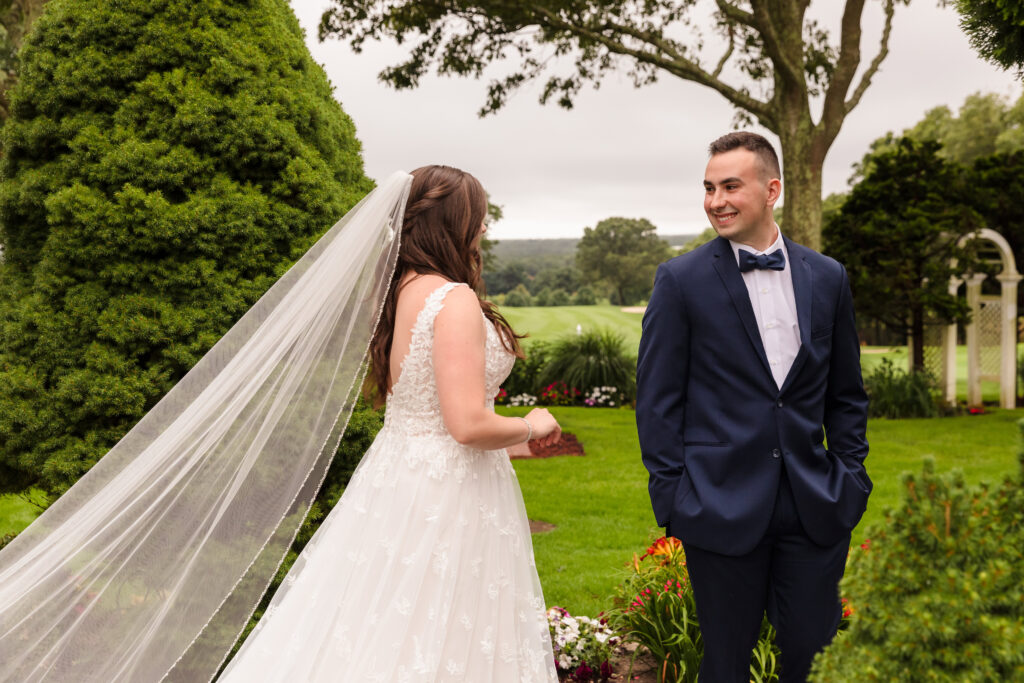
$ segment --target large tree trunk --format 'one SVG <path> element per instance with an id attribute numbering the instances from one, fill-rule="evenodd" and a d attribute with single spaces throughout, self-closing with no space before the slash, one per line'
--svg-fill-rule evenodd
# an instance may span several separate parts
<path id="1" fill-rule="evenodd" d="M 822 223 L 822 193 L 821 165 L 815 166 L 806 159 L 791 153 L 786 156 L 785 152 L 784 180 L 783 230 L 786 235 L 798 243 L 813 249 L 820 251 L 822 247 L 821 233 Z"/>
<path id="2" fill-rule="evenodd" d="M 822 210 L 822 167 L 830 141 L 813 125 L 807 105 L 806 93 L 795 90 L 788 98 L 791 107 L 783 120 L 779 132 L 783 169 L 783 208 L 782 229 L 788 237 L 805 246 L 820 251 L 822 244 L 821 236 Z"/>

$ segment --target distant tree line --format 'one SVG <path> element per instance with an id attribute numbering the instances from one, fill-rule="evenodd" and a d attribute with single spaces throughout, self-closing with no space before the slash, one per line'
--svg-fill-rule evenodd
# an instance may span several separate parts
<path id="1" fill-rule="evenodd" d="M 581 239 L 511 240 L 492 248 L 493 259 L 485 267 L 484 276 L 488 294 L 500 304 L 510 306 L 543 306 L 590 305 L 605 301 L 617 305 L 630 305 L 643 302 L 649 297 L 656 266 L 675 255 L 678 249 L 695 239 L 692 235 L 675 235 L 664 238 L 658 236 L 654 225 L 649 220 L 614 217 L 602 221 L 592 228 L 586 228 Z"/>

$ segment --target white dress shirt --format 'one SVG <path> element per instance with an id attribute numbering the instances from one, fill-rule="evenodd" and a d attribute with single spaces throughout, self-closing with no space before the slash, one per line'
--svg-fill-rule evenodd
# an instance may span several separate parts
<path id="1" fill-rule="evenodd" d="M 772 253 L 780 249 L 786 257 L 785 268 L 780 271 L 764 269 L 753 269 L 741 274 L 747 289 L 758 328 L 771 371 L 777 385 L 781 388 L 801 345 L 790 261 L 781 233 L 776 226 L 777 234 L 776 240 L 763 253 L 749 246 L 730 242 L 738 263 L 740 248 L 756 255 Z"/>

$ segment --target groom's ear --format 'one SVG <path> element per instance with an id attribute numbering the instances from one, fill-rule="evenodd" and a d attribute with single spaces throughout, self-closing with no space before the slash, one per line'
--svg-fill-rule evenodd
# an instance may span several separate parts
<path id="1" fill-rule="evenodd" d="M 781 181 L 777 178 L 773 178 L 768 181 L 766 186 L 767 192 L 767 205 L 773 207 L 776 202 L 778 201 L 781 196 L 782 190 L 782 186 Z"/>

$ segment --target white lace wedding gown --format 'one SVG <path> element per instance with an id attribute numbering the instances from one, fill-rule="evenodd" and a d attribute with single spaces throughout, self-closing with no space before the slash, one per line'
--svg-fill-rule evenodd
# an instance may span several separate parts
<path id="1" fill-rule="evenodd" d="M 529 683 L 557 681 L 526 514 L 514 471 L 505 449 L 485 451 L 459 445 L 444 428 L 432 363 L 433 323 L 454 283 L 449 283 L 431 293 L 417 318 L 401 373 L 388 398 L 384 426 L 357 469 L 341 499 L 299 557 L 264 616 L 219 680 L 223 682 L 402 682 Z M 486 322 L 486 386 L 491 397 L 512 368 L 514 357 L 504 349 L 494 327 Z"/>

